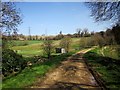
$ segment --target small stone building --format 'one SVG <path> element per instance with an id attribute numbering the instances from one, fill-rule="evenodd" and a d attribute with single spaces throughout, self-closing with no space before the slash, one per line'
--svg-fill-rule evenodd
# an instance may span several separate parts
<path id="1" fill-rule="evenodd" d="M 66 53 L 65 49 L 63 48 L 56 48 L 56 53 Z"/>

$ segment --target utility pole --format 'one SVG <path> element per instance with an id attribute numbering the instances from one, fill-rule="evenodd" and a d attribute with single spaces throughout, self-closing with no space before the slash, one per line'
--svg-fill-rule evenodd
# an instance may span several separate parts
<path id="1" fill-rule="evenodd" d="M 47 36 L 47 27 L 45 30 L 45 36 Z"/>
<path id="2" fill-rule="evenodd" d="M 28 27 L 29 29 L 29 40 L 31 40 L 31 32 L 30 27 Z"/>
<path id="3" fill-rule="evenodd" d="M 47 38 L 47 27 L 45 30 L 45 41 Z"/>

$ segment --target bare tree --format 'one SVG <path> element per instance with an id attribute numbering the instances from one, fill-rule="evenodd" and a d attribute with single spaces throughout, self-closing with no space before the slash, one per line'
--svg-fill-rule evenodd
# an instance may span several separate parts
<path id="1" fill-rule="evenodd" d="M 66 36 L 68 37 L 64 37 L 60 42 L 60 46 L 63 48 L 65 48 L 66 52 L 69 52 L 70 48 L 71 42 L 72 41 L 70 37 Z"/>
<path id="2" fill-rule="evenodd" d="M 50 59 L 52 51 L 53 51 L 53 47 L 52 40 L 51 40 L 48 38 L 47 37 L 43 44 L 43 48 L 44 54 L 46 54 L 48 58 L 49 59 Z"/>
<path id="3" fill-rule="evenodd" d="M 96 33 L 93 31 L 89 34 L 94 35 Z"/>
<path id="4" fill-rule="evenodd" d="M 3 48 L 6 47 L 7 48 L 8 41 L 9 41 L 13 38 L 10 37 L 11 33 L 15 34 L 16 36 L 16 34 L 18 30 L 17 31 L 17 27 L 22 21 L 20 11 L 16 8 L 15 4 L 11 2 L 3 2 L 1 3 L 0 1 L 0 32 L 1 30 L 3 36 L 4 33 L 9 35 L 7 36 L 9 37 L 5 38 L 2 36 L 2 44 Z"/>
<path id="5" fill-rule="evenodd" d="M 81 35 L 81 31 L 83 31 L 79 28 L 76 29 L 77 33 L 77 37 L 80 37 Z"/>
<path id="6" fill-rule="evenodd" d="M 83 31 L 85 37 L 90 36 L 90 35 L 87 28 L 84 28 Z"/>
<path id="7" fill-rule="evenodd" d="M 100 47 L 104 46 L 106 42 L 105 43 L 105 39 L 99 34 L 97 32 L 94 36 L 95 45 L 99 45 L 99 47 Z"/>
<path id="8" fill-rule="evenodd" d="M 11 32 L 16 32 L 17 31 L 17 27 L 22 21 L 21 17 L 20 10 L 17 9 L 15 5 L 15 3 L 9 2 L 2 2 L 0 6 L 1 6 L 0 9 L 0 13 L 1 15 L 0 20 L 1 18 L 0 23 L 0 28 L 2 28 L 2 32 L 7 32 L 9 36 Z"/>
<path id="9" fill-rule="evenodd" d="M 80 48 L 86 48 L 92 46 L 91 43 L 91 37 L 81 37 L 79 42 Z"/>
<path id="10" fill-rule="evenodd" d="M 114 21 L 115 25 L 116 23 L 119 24 L 120 24 L 120 1 L 116 2 L 107 2 L 108 1 L 106 0 L 106 2 L 92 2 L 87 3 L 87 4 L 91 10 L 91 17 L 92 15 L 95 19 L 95 21 L 103 21 L 110 20 Z M 95 0 L 97 1 L 99 0 Z"/>

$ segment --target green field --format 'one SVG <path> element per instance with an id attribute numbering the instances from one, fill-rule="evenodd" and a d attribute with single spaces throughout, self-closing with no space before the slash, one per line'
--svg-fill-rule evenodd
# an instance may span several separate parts
<path id="1" fill-rule="evenodd" d="M 10 49 L 12 49 L 16 51 L 17 51 L 17 53 L 22 55 L 25 56 L 30 57 L 36 55 L 41 55 L 42 53 L 42 46 L 41 48 L 42 43 L 38 43 L 36 44 L 32 44 L 24 46 L 15 46 Z"/>
<path id="2" fill-rule="evenodd" d="M 43 41 L 42 40 L 40 41 L 28 40 L 30 41 L 16 41 L 12 42 L 15 43 L 15 46 L 11 47 L 11 49 L 17 51 L 17 53 L 22 55 L 26 57 L 31 57 L 37 55 L 43 55 L 42 48 Z M 72 42 L 70 51 L 73 51 L 77 48 L 79 48 L 79 38 L 72 38 Z M 53 43 L 54 48 L 59 47 L 59 44 L 60 40 L 54 40 Z M 26 42 L 28 43 L 28 45 L 22 46 L 21 47 L 22 43 L 23 43 Z M 54 50 L 55 52 L 55 49 Z"/>
<path id="3" fill-rule="evenodd" d="M 27 43 L 27 45 L 39 43 L 42 43 L 44 41 L 40 40 L 27 40 L 23 41 L 17 40 L 13 40 L 14 45 L 17 46 L 21 46 L 25 43 Z"/>
<path id="4" fill-rule="evenodd" d="M 97 48 L 86 53 L 84 56 L 87 60 L 90 67 L 91 67 L 99 74 L 101 78 L 104 82 L 107 87 L 110 88 L 120 88 L 120 56 L 117 50 L 119 49 L 119 46 L 106 46 L 108 47 L 101 48 Z"/>

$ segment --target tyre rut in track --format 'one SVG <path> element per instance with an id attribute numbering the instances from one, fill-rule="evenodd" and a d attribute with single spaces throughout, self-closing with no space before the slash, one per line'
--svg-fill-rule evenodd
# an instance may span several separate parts
<path id="1" fill-rule="evenodd" d="M 99 86 L 97 82 L 96 81 L 93 76 L 88 69 L 83 58 L 83 54 L 92 49 L 87 49 L 89 50 L 84 50 L 77 53 L 73 55 L 66 60 L 60 63 L 62 64 L 50 72 L 47 73 L 45 77 L 42 81 L 35 84 L 36 85 L 31 86 L 31 88 L 62 88 L 60 89 L 64 88 L 69 89 L 76 88 L 80 89 L 89 88 L 99 88 Z"/>

